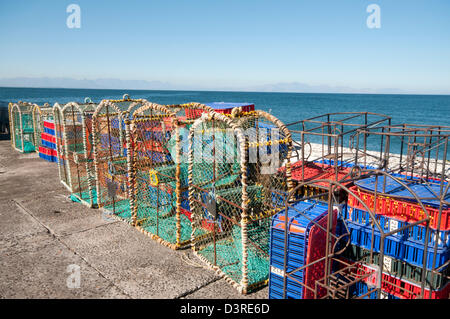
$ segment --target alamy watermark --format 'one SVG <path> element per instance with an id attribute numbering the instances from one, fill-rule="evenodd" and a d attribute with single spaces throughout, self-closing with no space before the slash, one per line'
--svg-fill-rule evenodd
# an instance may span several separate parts
<path id="1" fill-rule="evenodd" d="M 371 14 L 367 17 L 366 24 L 369 29 L 377 29 L 381 28 L 381 9 L 379 5 L 375 4 L 370 4 L 369 6 L 368 4 L 366 11 Z"/>
<path id="2" fill-rule="evenodd" d="M 67 277 L 66 282 L 67 287 L 71 289 L 76 288 L 80 288 L 81 284 L 81 268 L 79 265 L 75 264 L 71 264 L 67 266 L 66 272 L 70 273 L 71 274 Z"/>
<path id="3" fill-rule="evenodd" d="M 66 24 L 69 29 L 77 28 L 81 28 L 81 9 L 79 5 L 77 4 L 71 4 L 67 6 L 66 11 L 68 13 L 70 13 L 67 18 L 66 20 Z"/>

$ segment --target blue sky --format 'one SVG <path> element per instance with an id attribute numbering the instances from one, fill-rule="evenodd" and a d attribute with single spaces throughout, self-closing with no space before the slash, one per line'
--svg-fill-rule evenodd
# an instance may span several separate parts
<path id="1" fill-rule="evenodd" d="M 175 88 L 195 87 L 201 89 L 247 88 L 282 83 L 302 83 L 314 86 L 348 87 L 358 90 L 374 90 L 393 89 L 419 93 L 450 93 L 450 0 L 409 1 L 397 0 L 328 0 L 303 1 L 227 0 L 152 0 L 148 1 L 64 0 L 16 1 L 0 0 L 0 78 L 31 77 L 59 77 L 81 79 L 112 78 L 126 80 L 142 80 L 168 82 Z M 68 29 L 66 7 L 73 2 L 81 7 L 81 29 Z M 377 3 L 381 9 L 381 29 L 369 29 L 366 24 L 368 4 Z"/>

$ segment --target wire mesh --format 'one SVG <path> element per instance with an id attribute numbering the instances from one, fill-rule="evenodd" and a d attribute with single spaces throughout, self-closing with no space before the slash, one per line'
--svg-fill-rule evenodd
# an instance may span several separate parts
<path id="1" fill-rule="evenodd" d="M 123 99 L 119 100 L 103 100 L 98 106 L 92 118 L 93 145 L 95 174 L 96 177 L 95 188 L 97 199 L 97 205 L 102 208 L 105 212 L 128 222 L 131 222 L 132 211 L 130 206 L 129 193 L 129 169 L 128 165 L 129 161 L 128 156 L 130 156 L 126 143 L 126 129 L 125 120 L 131 118 L 133 111 L 143 105 L 147 101 L 140 99 L 131 99 L 128 95 L 124 95 Z"/>
<path id="2" fill-rule="evenodd" d="M 213 112 L 202 115 L 191 127 L 189 137 L 189 200 L 192 216 L 192 239 L 194 253 L 223 276 L 236 288 L 245 293 L 267 283 L 269 268 L 269 228 L 271 215 L 278 207 L 283 205 L 287 190 L 292 186 L 289 179 L 289 164 L 287 160 L 288 174 L 280 174 L 279 169 L 289 156 L 292 149 L 290 133 L 279 120 L 267 113 L 259 111 L 240 113 L 236 108 L 229 117 Z"/>
<path id="3" fill-rule="evenodd" d="M 57 102 L 53 107 L 55 127 L 55 135 L 56 143 L 57 159 L 58 171 L 60 182 L 71 192 L 67 157 L 67 152 L 65 144 L 64 133 L 64 117 L 62 112 L 62 108 Z"/>
<path id="4" fill-rule="evenodd" d="M 35 139 L 35 132 L 33 120 L 33 109 L 35 105 L 27 102 L 20 102 L 12 104 L 10 110 L 11 130 L 13 147 L 17 150 L 23 153 L 28 153 L 36 151 Z"/>
<path id="5" fill-rule="evenodd" d="M 358 159 L 355 153 L 354 144 L 355 136 L 358 136 L 358 129 L 367 128 L 373 128 L 390 124 L 391 118 L 385 115 L 367 112 L 340 112 L 322 114 L 311 118 L 287 124 L 295 140 L 293 144 L 295 148 L 292 169 L 292 177 L 295 184 L 321 179 L 328 179 L 343 182 L 341 183 L 351 182 L 352 178 L 357 172 L 351 170 Z M 297 197 L 317 195 L 317 199 L 327 200 L 327 183 L 306 183 L 303 188 L 298 189 Z M 368 149 L 376 149 L 379 145 L 364 137 L 360 140 Z M 365 166 L 362 165 L 360 153 L 360 166 L 366 168 L 370 164 L 365 161 Z"/>
<path id="6" fill-rule="evenodd" d="M 32 113 L 34 132 L 34 141 L 35 139 L 34 145 L 36 146 L 36 150 L 43 146 L 42 142 L 41 135 L 44 131 L 44 120 L 53 120 L 54 116 L 53 110 L 47 102 L 44 106 L 34 105 Z"/>
<path id="7" fill-rule="evenodd" d="M 14 147 L 14 128 L 12 116 L 12 109 L 13 103 L 9 102 L 11 103 L 8 103 L 8 116 L 9 124 L 10 142 L 12 147 Z"/>
<path id="8" fill-rule="evenodd" d="M 190 243 L 192 229 L 191 224 L 191 217 L 187 193 L 188 166 L 186 161 L 183 157 L 183 150 L 186 154 L 188 148 L 187 137 L 188 131 L 193 122 L 200 114 L 212 109 L 198 103 L 163 106 L 151 103 L 147 103 L 133 113 L 132 119 L 127 122 L 128 142 L 132 150 L 131 163 L 132 189 L 131 204 L 133 211 L 133 221 L 137 228 L 144 232 L 154 239 L 173 249 L 185 247 Z"/>
<path id="9" fill-rule="evenodd" d="M 70 191 L 72 200 L 82 203 L 90 207 L 96 207 L 96 196 L 93 184 L 95 179 L 93 160 L 92 141 L 92 116 L 96 106 L 88 97 L 83 103 L 70 102 L 62 107 L 56 103 L 53 109 L 54 114 L 56 141 L 56 145 L 58 157 L 58 168 L 61 183 Z"/>
<path id="10" fill-rule="evenodd" d="M 450 166 L 447 162 L 450 157 L 450 149 L 448 146 L 448 141 L 450 133 L 450 126 L 432 126 L 408 124 L 393 125 L 370 128 L 360 128 L 352 146 L 357 156 L 356 162 L 360 165 L 367 163 L 377 168 L 391 172 L 405 174 L 405 176 L 422 176 L 426 179 L 435 178 L 442 180 L 449 179 L 450 175 Z M 378 150 L 370 150 L 362 140 L 369 139 L 379 145 Z"/>

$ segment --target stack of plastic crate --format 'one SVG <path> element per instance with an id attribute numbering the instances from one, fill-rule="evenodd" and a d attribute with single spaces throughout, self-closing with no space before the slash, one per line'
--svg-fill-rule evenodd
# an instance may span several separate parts
<path id="1" fill-rule="evenodd" d="M 420 294 L 422 277 L 424 270 L 425 282 L 424 298 L 445 299 L 449 298 L 450 288 L 448 282 L 449 268 L 447 264 L 450 256 L 450 208 L 444 206 L 442 210 L 439 223 L 439 201 L 431 199 L 433 194 L 439 194 L 439 185 L 431 183 L 424 184 L 415 178 L 406 181 L 409 187 L 421 198 L 424 205 L 430 217 L 430 225 L 427 248 L 425 244 L 426 240 L 426 228 L 425 224 L 416 225 L 405 229 L 385 238 L 381 289 L 385 298 L 391 296 L 403 299 L 415 299 Z M 361 199 L 374 213 L 385 234 L 410 224 L 424 219 L 426 215 L 421 207 L 407 190 L 391 178 L 380 176 L 376 183 L 375 176 L 357 182 L 350 189 L 356 196 L 349 195 L 347 208 L 344 212 L 344 220 L 351 234 L 351 245 L 345 253 L 347 258 L 354 261 L 366 260 L 365 267 L 369 270 L 379 265 L 381 233 L 373 223 L 368 212 L 357 198 Z M 374 208 L 374 193 L 375 183 L 379 191 L 383 189 L 383 194 L 377 194 L 376 201 L 376 208 Z M 365 284 L 374 287 L 378 279 L 373 277 L 366 280 Z M 436 241 L 437 245 L 436 254 L 434 252 Z M 432 269 L 439 271 L 433 274 Z M 370 253 L 373 245 L 372 256 Z"/>
<path id="2" fill-rule="evenodd" d="M 39 157 L 45 160 L 52 162 L 57 162 L 56 140 L 55 129 L 55 125 L 54 121 L 44 120 L 44 130 L 41 134 L 41 146 L 39 146 Z"/>
<path id="3" fill-rule="evenodd" d="M 326 228 L 328 212 L 328 204 L 317 201 L 300 201 L 290 205 L 286 214 L 285 210 L 279 212 L 273 216 L 270 232 L 270 264 L 269 287 L 269 299 L 308 299 L 313 298 L 314 292 L 304 286 L 314 289 L 316 280 L 321 279 L 324 275 L 324 261 L 318 262 L 306 267 L 299 271 L 294 270 L 312 263 L 318 259 L 325 256 L 326 238 L 326 232 L 322 230 Z M 333 209 L 333 221 L 332 230 L 336 231 L 336 219 L 338 209 Z M 323 296 L 323 291 L 319 290 L 317 296 Z"/>

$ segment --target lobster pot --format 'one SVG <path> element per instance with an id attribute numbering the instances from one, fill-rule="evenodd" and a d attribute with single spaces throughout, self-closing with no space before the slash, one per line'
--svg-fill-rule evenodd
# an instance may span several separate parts
<path id="1" fill-rule="evenodd" d="M 14 132 L 13 126 L 12 113 L 12 109 L 13 103 L 9 103 L 8 106 L 8 120 L 9 124 L 10 142 L 12 147 L 14 147 L 14 139 L 13 130 Z"/>
<path id="2" fill-rule="evenodd" d="M 80 202 L 90 207 L 96 207 L 96 199 L 94 187 L 93 188 L 94 178 L 93 159 L 87 148 L 88 144 L 87 140 L 92 139 L 90 132 L 92 131 L 92 121 L 90 120 L 97 104 L 90 102 L 82 104 L 71 102 L 62 107 L 56 104 L 54 108 L 55 127 L 58 156 L 58 162 L 61 182 L 71 193 L 71 198 L 73 201 Z"/>
<path id="3" fill-rule="evenodd" d="M 68 165 L 65 146 L 64 133 L 63 119 L 62 108 L 57 102 L 53 107 L 54 117 L 54 132 L 56 145 L 56 149 L 58 170 L 60 181 L 70 192 L 70 184 L 68 172 Z"/>
<path id="4" fill-rule="evenodd" d="M 11 114 L 10 116 L 12 125 L 11 126 L 11 134 L 12 138 L 13 146 L 17 151 L 24 153 L 36 152 L 36 147 L 35 132 L 33 120 L 33 108 L 35 105 L 25 102 L 19 102 L 12 105 L 10 110 Z"/>
<path id="5" fill-rule="evenodd" d="M 135 112 L 128 126 L 130 131 L 128 145 L 132 145 L 131 167 L 133 179 L 133 194 L 132 198 L 133 216 L 136 227 L 161 243 L 173 249 L 177 249 L 190 244 L 192 230 L 188 198 L 188 175 L 187 156 L 182 157 L 188 153 L 188 131 L 194 120 L 185 116 L 193 110 L 201 110 L 202 112 L 194 113 L 199 115 L 204 112 L 212 109 L 197 103 L 191 103 L 180 105 L 161 106 L 156 104 L 147 103 Z"/>
<path id="6" fill-rule="evenodd" d="M 32 115 L 33 119 L 33 125 L 35 132 L 34 131 L 35 144 L 38 148 L 41 147 L 49 147 L 43 144 L 43 137 L 47 138 L 44 126 L 44 121 L 53 121 L 54 115 L 53 108 L 46 104 L 43 106 L 34 105 Z M 46 135 L 42 136 L 43 132 Z"/>
<path id="7" fill-rule="evenodd" d="M 279 150 L 273 150 L 273 155 L 279 157 L 270 159 L 267 153 L 267 147 L 275 135 L 263 135 L 262 123 L 271 124 L 279 128 L 283 126 L 280 122 L 266 113 L 259 111 L 240 117 L 235 114 L 231 116 L 215 113 L 206 114 L 196 121 L 191 128 L 189 138 L 189 198 L 193 230 L 192 244 L 195 254 L 223 276 L 236 288 L 245 293 L 267 282 L 269 273 L 269 240 L 270 218 L 277 207 L 282 207 L 289 182 L 277 173 L 284 159 Z M 290 150 L 290 136 L 286 129 L 283 134 L 288 138 L 287 145 Z M 275 166 L 271 167 L 272 162 Z"/>
<path id="8" fill-rule="evenodd" d="M 148 103 L 135 112 L 131 121 L 129 139 L 132 146 L 131 152 L 133 184 L 133 195 L 131 199 L 131 203 L 133 210 L 133 217 L 135 226 L 154 238 L 158 238 L 168 245 L 174 245 L 178 242 L 189 239 L 190 233 L 186 232 L 181 238 L 181 225 L 189 224 L 189 220 L 177 210 L 177 193 L 179 189 L 177 185 L 177 160 L 176 147 L 170 149 L 169 142 L 172 137 L 177 140 L 176 116 L 167 109 L 159 105 Z"/>
<path id="9" fill-rule="evenodd" d="M 262 203 L 261 211 L 264 212 L 284 207 L 284 203 L 290 186 L 292 188 L 290 160 L 292 151 L 292 145 L 291 134 L 281 121 L 275 117 L 263 111 L 257 110 L 253 111 L 237 113 L 232 117 L 235 122 L 243 131 L 248 141 L 247 165 L 249 184 L 254 185 L 262 185 L 267 192 L 266 196 L 267 200 Z M 256 211 L 260 208 L 252 208 Z"/>
<path id="10" fill-rule="evenodd" d="M 127 221 L 131 221 L 131 212 L 129 198 L 126 132 L 125 119 L 129 118 L 135 108 L 143 105 L 144 100 L 132 100 L 127 97 L 121 100 L 103 100 L 98 106 L 92 118 L 92 149 L 94 158 L 95 176 L 95 188 L 97 199 L 97 205 L 107 213 Z M 91 151 L 90 146 L 88 146 L 88 153 Z"/>

